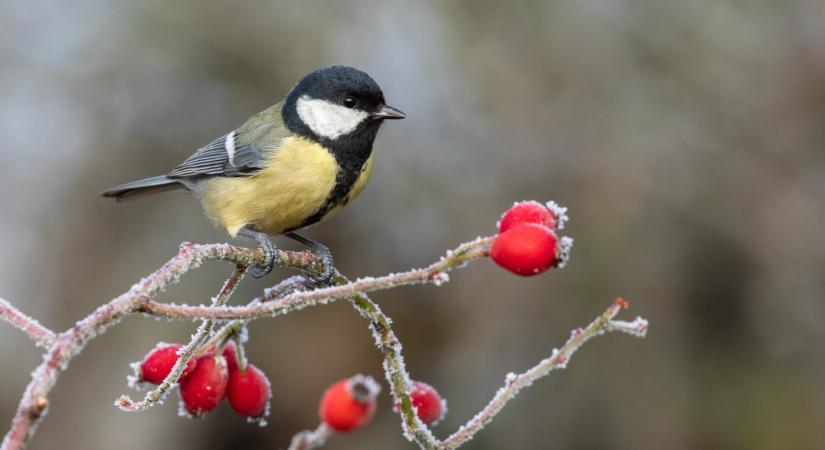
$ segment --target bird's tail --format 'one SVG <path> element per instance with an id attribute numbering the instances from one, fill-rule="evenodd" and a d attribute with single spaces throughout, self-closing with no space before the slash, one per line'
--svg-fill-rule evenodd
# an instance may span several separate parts
<path id="1" fill-rule="evenodd" d="M 156 176 L 126 183 L 113 187 L 100 194 L 104 197 L 109 197 L 114 198 L 118 201 L 122 201 L 129 200 L 152 194 L 173 190 L 187 188 L 179 180 L 171 179 L 166 176 Z"/>

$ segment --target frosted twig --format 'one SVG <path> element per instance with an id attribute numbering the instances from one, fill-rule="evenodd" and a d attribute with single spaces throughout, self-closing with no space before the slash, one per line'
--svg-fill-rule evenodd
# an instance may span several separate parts
<path id="1" fill-rule="evenodd" d="M 247 305 L 257 305 L 261 300 L 269 301 L 281 298 L 293 292 L 306 290 L 307 286 L 306 279 L 301 276 L 293 276 L 284 280 L 272 287 L 266 289 L 263 297 L 254 299 Z M 246 320 L 233 320 L 226 324 L 213 334 L 211 338 L 196 352 L 195 357 L 200 356 L 205 353 L 211 348 L 218 346 L 223 342 L 231 335 L 239 332 L 248 321 Z"/>
<path id="2" fill-rule="evenodd" d="M 494 237 L 491 236 L 475 240 L 461 245 L 436 262 L 424 268 L 377 277 L 367 277 L 325 288 L 293 293 L 271 302 L 269 293 L 259 297 L 258 301 L 245 306 L 222 307 L 182 305 L 157 302 L 147 299 L 141 306 L 140 311 L 155 316 L 173 319 L 211 318 L 216 319 L 253 319 L 283 315 L 307 307 L 353 297 L 362 293 L 389 289 L 405 285 L 420 283 L 443 283 L 445 279 L 444 273 L 473 260 L 487 256 Z"/>
<path id="3" fill-rule="evenodd" d="M 311 450 L 322 447 L 333 433 L 331 429 L 322 422 L 314 431 L 306 430 L 298 433 L 294 436 L 288 449 L 289 450 Z"/>
<path id="4" fill-rule="evenodd" d="M 632 322 L 616 321 L 612 320 L 622 308 L 629 306 L 623 299 L 618 299 L 609 308 L 586 327 L 573 330 L 569 339 L 559 350 L 554 349 L 551 356 L 541 361 L 535 366 L 519 375 L 511 373 L 507 375 L 504 386 L 500 388 L 492 399 L 481 411 L 458 430 L 446 439 L 438 444 L 437 448 L 445 450 L 457 448 L 468 441 L 498 414 L 505 405 L 518 394 L 520 390 L 529 386 L 555 369 L 565 368 L 572 356 L 581 346 L 594 337 L 602 334 L 606 331 L 618 331 L 641 337 L 646 334 L 648 324 L 645 319 L 638 318 Z M 426 446 L 419 444 L 423 449 Z"/>
<path id="5" fill-rule="evenodd" d="M 378 305 L 373 302 L 364 294 L 358 294 L 352 300 L 353 306 L 361 315 L 370 321 L 370 329 L 373 334 L 377 346 L 384 355 L 384 364 L 385 376 L 390 384 L 391 392 L 395 404 L 399 406 L 402 418 L 402 428 L 405 437 L 409 440 L 417 442 L 421 447 L 429 449 L 436 448 L 437 440 L 426 425 L 419 419 L 413 406 L 410 395 L 411 389 L 411 381 L 403 360 L 401 344 L 391 327 L 392 321 L 381 310 Z M 347 279 L 341 277 L 342 281 Z"/>
<path id="6" fill-rule="evenodd" d="M 25 333 L 39 346 L 47 348 L 52 344 L 55 338 L 55 333 L 42 325 L 36 320 L 23 313 L 4 299 L 0 298 L 0 318 L 4 320 Z"/>

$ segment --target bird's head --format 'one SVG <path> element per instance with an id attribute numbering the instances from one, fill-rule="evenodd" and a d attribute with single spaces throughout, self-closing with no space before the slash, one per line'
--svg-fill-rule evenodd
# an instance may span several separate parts
<path id="1" fill-rule="evenodd" d="M 374 135 L 381 123 L 386 119 L 402 119 L 406 117 L 404 113 L 386 104 L 381 90 L 377 83 L 365 72 L 346 66 L 330 66 L 313 71 L 296 84 L 289 93 L 284 104 L 283 113 L 284 122 L 290 131 L 315 140 L 328 141 L 335 141 L 343 137 L 353 138 L 362 133 Z"/>

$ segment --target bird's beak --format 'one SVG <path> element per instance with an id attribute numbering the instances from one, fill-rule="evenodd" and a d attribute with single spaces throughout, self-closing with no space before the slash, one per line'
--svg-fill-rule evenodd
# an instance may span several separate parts
<path id="1" fill-rule="evenodd" d="M 382 109 L 372 114 L 373 117 L 377 119 L 402 119 L 406 117 L 406 114 L 399 110 L 391 106 L 387 105 L 383 105 Z"/>

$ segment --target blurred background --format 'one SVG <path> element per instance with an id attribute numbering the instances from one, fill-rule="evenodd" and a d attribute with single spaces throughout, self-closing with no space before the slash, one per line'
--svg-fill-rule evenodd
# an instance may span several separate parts
<path id="1" fill-rule="evenodd" d="M 180 241 L 223 242 L 229 238 L 202 216 L 198 203 L 184 194 L 168 194 L 121 205 L 97 196 L 114 184 L 168 171 L 197 148 L 283 97 L 300 77 L 317 67 L 340 62 L 366 70 L 380 83 L 390 103 L 408 113 L 408 120 L 388 123 L 379 134 L 375 170 L 367 191 L 341 215 L 307 233 L 332 247 L 339 269 L 351 276 L 378 275 L 427 264 L 460 242 L 493 233 L 497 216 L 517 199 L 552 199 L 569 207 L 572 219 L 565 231 L 576 240 L 568 268 L 523 280 L 484 260 L 456 273 L 445 287 L 419 286 L 378 293 L 372 296 L 394 320 L 413 377 L 434 384 L 449 401 L 449 416 L 434 431 L 443 438 L 483 407 L 509 372 L 529 368 L 621 294 L 633 303 L 625 318 L 643 315 L 652 321 L 646 340 L 616 334 L 593 341 L 569 365 L 516 398 L 466 449 L 825 449 L 825 97 L 825 4 L 820 1 L 449 1 L 362 0 L 350 2 L 196 1 L 0 0 L 0 295 L 57 331 L 64 329 L 174 256 Z M 119 449 L 266 449 L 286 447 L 293 432 L 317 426 L 317 400 L 329 383 L 359 372 L 374 375 L 387 387 L 367 324 L 345 301 L 252 325 L 248 355 L 273 381 L 274 398 L 268 427 L 248 425 L 225 405 L 201 421 L 178 418 L 176 393 L 165 405 L 142 414 L 121 414 L 111 403 L 126 387 L 129 362 L 140 359 L 158 341 L 186 341 L 195 325 L 131 317 L 90 344 L 65 373 L 53 393 L 51 411 L 32 442 L 30 449 L 99 449 L 116 442 Z M 4 430 L 42 354 L 20 332 L 0 323 L 0 421 Z M 373 424 L 355 433 L 331 439 L 329 449 L 409 449 L 385 393 Z M 163 300 L 201 304 L 215 294 L 231 267 L 214 262 L 159 296 Z M 234 302 L 252 298 L 290 272 L 280 271 L 264 280 L 246 279 Z"/>

